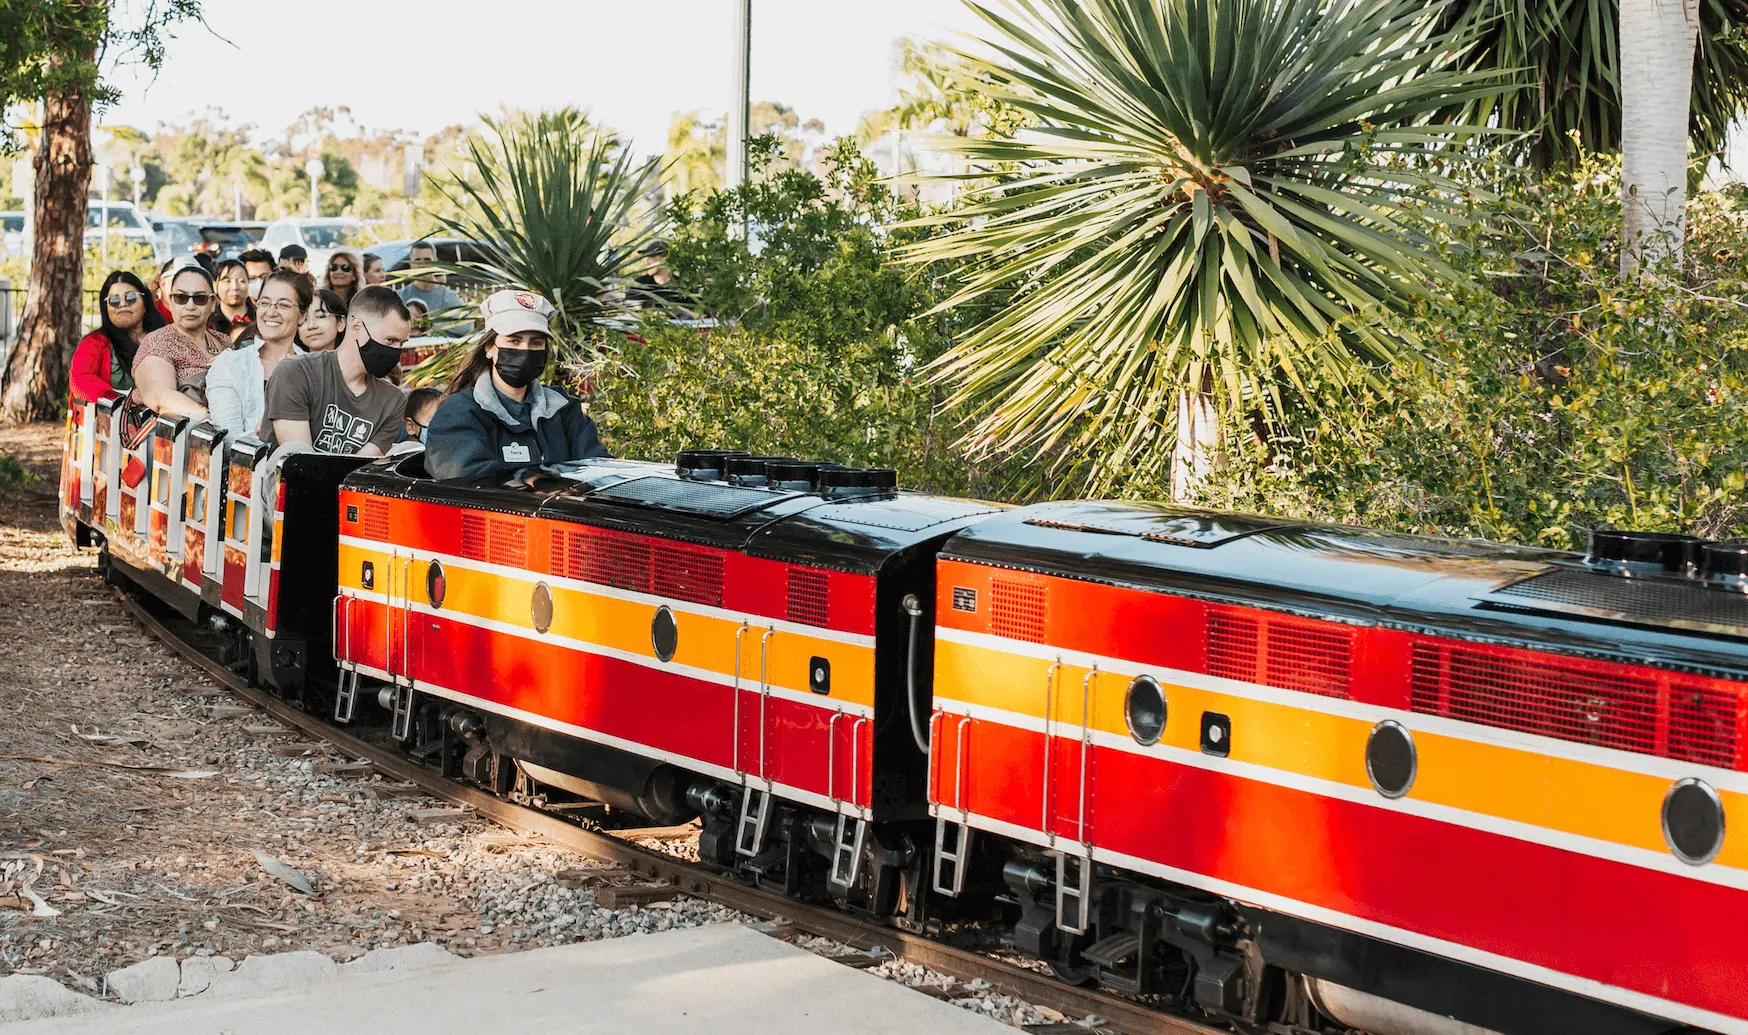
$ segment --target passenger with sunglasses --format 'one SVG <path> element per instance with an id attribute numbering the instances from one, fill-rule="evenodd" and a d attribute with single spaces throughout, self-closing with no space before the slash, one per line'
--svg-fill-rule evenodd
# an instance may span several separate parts
<path id="1" fill-rule="evenodd" d="M 339 249 L 332 253 L 327 262 L 321 287 L 332 292 L 348 305 L 357 291 L 363 284 L 362 276 L 363 264 L 357 253 L 347 249 Z"/>
<path id="2" fill-rule="evenodd" d="M 207 324 L 217 303 L 213 275 L 195 260 L 184 259 L 171 271 L 169 300 L 174 322 L 146 335 L 139 343 L 132 370 L 137 401 L 159 413 L 203 419 L 208 416 L 205 393 L 205 378 L 212 361 L 232 346 L 228 338 Z"/>
<path id="3" fill-rule="evenodd" d="M 112 393 L 126 393 L 134 387 L 131 371 L 139 342 L 148 333 L 164 326 L 166 322 L 144 284 L 134 273 L 116 270 L 106 278 L 99 293 L 101 326 L 81 340 L 72 359 L 71 389 L 74 402 L 97 401 Z"/>
<path id="4" fill-rule="evenodd" d="M 257 321 L 234 348 L 215 358 L 207 374 L 206 388 L 212 423 L 235 437 L 255 432 L 265 411 L 266 384 L 283 360 L 300 351 L 296 341 L 299 326 L 314 297 L 307 276 L 287 270 L 270 273 L 264 280 L 257 306 Z"/>

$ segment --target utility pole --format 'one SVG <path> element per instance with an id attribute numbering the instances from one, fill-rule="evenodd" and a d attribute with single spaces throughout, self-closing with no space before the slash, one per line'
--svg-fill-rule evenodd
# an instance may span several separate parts
<path id="1" fill-rule="evenodd" d="M 733 103 L 728 113 L 728 132 L 725 177 L 725 188 L 732 189 L 745 182 L 748 175 L 747 143 L 750 132 L 750 60 L 752 0 L 735 0 L 735 28 L 734 35 L 738 49 L 735 71 L 735 90 Z"/>
<path id="2" fill-rule="evenodd" d="M 309 213 L 311 219 L 319 216 L 319 184 L 324 168 L 322 161 L 317 158 L 311 158 L 306 163 L 305 170 L 310 182 L 310 204 Z"/>

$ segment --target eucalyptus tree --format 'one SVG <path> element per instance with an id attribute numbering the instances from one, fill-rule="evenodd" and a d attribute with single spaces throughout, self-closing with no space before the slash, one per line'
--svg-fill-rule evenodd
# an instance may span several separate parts
<path id="1" fill-rule="evenodd" d="M 919 221 L 939 232 L 906 252 L 909 261 L 963 263 L 960 286 L 942 307 L 983 305 L 992 311 L 939 361 L 936 372 L 977 415 L 969 445 L 978 452 L 1025 451 L 1094 468 L 1093 488 L 1106 488 L 1171 442 L 1173 495 L 1186 497 L 1217 454 L 1217 411 L 1239 408 L 1275 414 L 1314 379 L 1350 386 L 1377 379 L 1381 366 L 1412 345 L 1381 329 L 1377 319 L 1455 275 L 1401 215 L 1403 203 L 1456 219 L 1458 192 L 1435 172 L 1456 129 L 1430 120 L 1493 91 L 1499 77 L 1458 70 L 1469 30 L 1437 27 L 1448 5 L 1417 0 L 1008 0 L 999 8 L 972 4 L 990 29 L 957 57 L 992 99 L 1030 114 L 1031 128 L 939 142 L 993 178 L 971 182 L 965 206 Z"/>
<path id="2" fill-rule="evenodd" d="M 1622 186 L 1623 217 L 1620 264 L 1622 275 L 1631 275 L 1668 257 L 1679 261 L 1685 240 L 1686 183 L 1689 158 L 1688 115 L 1701 0 L 1620 0 L 1621 43 L 1620 47 Z"/>

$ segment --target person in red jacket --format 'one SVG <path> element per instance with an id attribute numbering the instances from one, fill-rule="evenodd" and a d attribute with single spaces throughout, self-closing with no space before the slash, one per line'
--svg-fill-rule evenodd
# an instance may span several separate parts
<path id="1" fill-rule="evenodd" d="M 147 333 L 165 325 L 167 321 L 160 313 L 150 292 L 134 273 L 116 270 L 106 278 L 100 291 L 101 326 L 81 340 L 73 356 L 71 367 L 71 390 L 75 401 L 96 401 L 113 392 L 126 394 L 133 386 L 131 371 L 138 342 Z"/>

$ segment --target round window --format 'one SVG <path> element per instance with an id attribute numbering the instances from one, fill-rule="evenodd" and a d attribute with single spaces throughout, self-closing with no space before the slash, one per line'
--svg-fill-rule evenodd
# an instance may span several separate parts
<path id="1" fill-rule="evenodd" d="M 446 591 L 446 578 L 440 561 L 432 560 L 427 569 L 426 583 L 428 600 L 432 609 L 438 609 L 442 607 Z"/>
<path id="2" fill-rule="evenodd" d="M 1162 687 L 1152 676 L 1140 675 L 1132 681 L 1127 691 L 1125 701 L 1125 717 L 1128 730 L 1135 741 L 1142 745 L 1155 745 L 1162 736 L 1167 717 L 1167 705 Z"/>
<path id="3" fill-rule="evenodd" d="M 1704 781 L 1688 777 L 1674 784 L 1666 796 L 1662 810 L 1662 828 L 1666 841 L 1674 855 L 1682 861 L 1692 865 L 1703 865 L 1716 857 L 1722 848 L 1725 834 L 1725 819 L 1721 801 L 1715 790 Z"/>
<path id="4" fill-rule="evenodd" d="M 652 620 L 651 635 L 652 647 L 657 658 L 663 662 L 671 661 L 677 649 L 677 625 L 673 612 L 664 605 L 658 608 Z"/>
<path id="5" fill-rule="evenodd" d="M 1378 723 L 1370 733 L 1366 748 L 1366 767 L 1369 779 L 1376 791 L 1387 798 L 1395 799 L 1405 796 L 1413 785 L 1417 772 L 1417 752 L 1410 732 L 1394 720 L 1385 720 Z"/>

